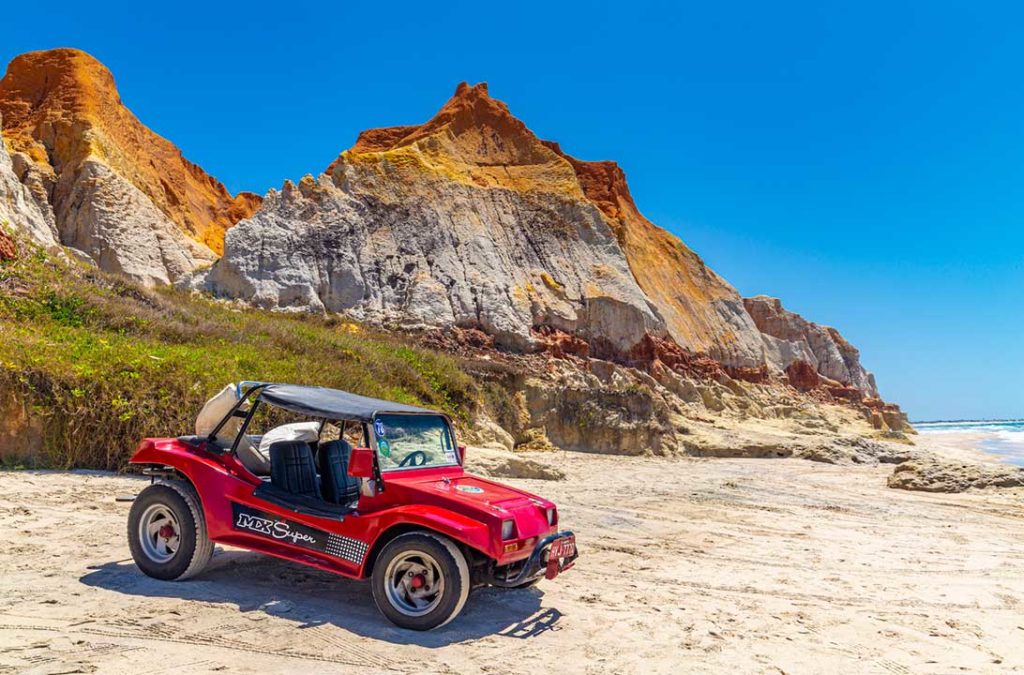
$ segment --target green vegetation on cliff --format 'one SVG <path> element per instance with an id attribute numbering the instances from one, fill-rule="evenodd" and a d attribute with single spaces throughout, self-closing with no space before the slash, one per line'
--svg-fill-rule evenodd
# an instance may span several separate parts
<path id="1" fill-rule="evenodd" d="M 141 437 L 185 434 L 193 430 L 195 416 L 205 400 L 227 383 L 242 380 L 290 381 L 340 388 L 367 395 L 444 409 L 463 423 L 472 417 L 478 396 L 474 383 L 453 358 L 403 342 L 398 338 L 335 319 L 242 309 L 169 288 L 145 289 L 121 278 L 59 260 L 19 241 L 20 255 L 16 260 L 0 262 L 0 416 L 0 460 L 11 465 L 119 469 Z"/>

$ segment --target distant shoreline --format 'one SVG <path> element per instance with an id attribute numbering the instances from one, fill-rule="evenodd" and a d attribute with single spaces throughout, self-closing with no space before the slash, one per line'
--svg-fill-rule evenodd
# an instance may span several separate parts
<path id="1" fill-rule="evenodd" d="M 944 420 L 913 420 L 909 422 L 913 425 L 927 425 L 950 424 L 1024 424 L 1024 418 L 1008 418 L 1006 419 L 996 418 L 990 419 L 966 419 Z"/>
<path id="2" fill-rule="evenodd" d="M 919 422 L 912 423 L 918 431 L 921 444 L 941 454 L 961 458 L 968 456 L 985 461 L 1024 466 L 1024 420 L 978 420 Z"/>

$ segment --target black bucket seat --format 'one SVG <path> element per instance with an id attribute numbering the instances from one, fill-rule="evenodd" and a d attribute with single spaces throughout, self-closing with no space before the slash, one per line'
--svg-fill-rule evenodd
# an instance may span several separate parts
<path id="1" fill-rule="evenodd" d="M 318 455 L 322 496 L 324 500 L 337 504 L 344 505 L 349 504 L 358 498 L 359 488 L 359 480 L 347 474 L 352 446 L 344 440 L 340 439 L 320 444 Z"/>
<path id="2" fill-rule="evenodd" d="M 321 498 L 320 486 L 317 478 L 312 449 L 306 441 L 281 441 L 270 445 L 271 475 L 271 485 L 296 495 L 317 498 Z"/>

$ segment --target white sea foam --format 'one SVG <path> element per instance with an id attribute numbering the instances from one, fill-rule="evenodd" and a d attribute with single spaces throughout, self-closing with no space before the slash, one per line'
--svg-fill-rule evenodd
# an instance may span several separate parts
<path id="1" fill-rule="evenodd" d="M 1010 463 L 1024 465 L 1024 420 L 974 420 L 970 421 L 914 422 L 914 427 L 922 434 L 977 433 L 984 435 L 978 442 L 977 448 L 988 453 L 1000 456 L 1002 460 Z"/>

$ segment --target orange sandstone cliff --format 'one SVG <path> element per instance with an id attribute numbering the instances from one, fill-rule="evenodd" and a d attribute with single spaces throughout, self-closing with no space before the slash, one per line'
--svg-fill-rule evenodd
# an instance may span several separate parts
<path id="1" fill-rule="evenodd" d="M 181 155 L 177 148 L 142 125 L 121 101 L 110 72 L 91 56 L 77 50 L 60 49 L 17 56 L 0 82 L 0 111 L 4 143 L 0 150 L 0 220 L 13 221 L 43 244 L 64 245 L 106 269 L 152 284 L 182 281 L 263 307 L 343 312 L 364 321 L 403 328 L 457 327 L 483 330 L 500 346 L 525 351 L 570 345 L 573 354 L 722 373 L 760 382 L 771 376 L 805 390 L 825 386 L 835 395 L 878 398 L 873 378 L 860 365 L 858 353 L 833 329 L 815 326 L 766 298 L 743 298 L 678 238 L 645 219 L 634 202 L 622 170 L 613 161 L 578 161 L 553 142 L 541 140 L 483 85 L 460 84 L 448 102 L 424 124 L 367 130 L 320 175 L 269 192 L 265 200 L 246 192 L 232 197 L 223 185 Z"/>
<path id="2" fill-rule="evenodd" d="M 173 144 L 148 129 L 123 105 L 110 71 L 90 55 L 71 48 L 25 53 L 13 59 L 0 83 L 0 110 L 3 135 L 17 174 L 49 214 L 60 243 L 85 252 L 100 266 L 153 283 L 170 281 L 213 259 L 222 251 L 224 232 L 236 222 L 252 214 L 262 199 L 246 192 L 233 197 L 222 184 L 185 158 Z"/>

